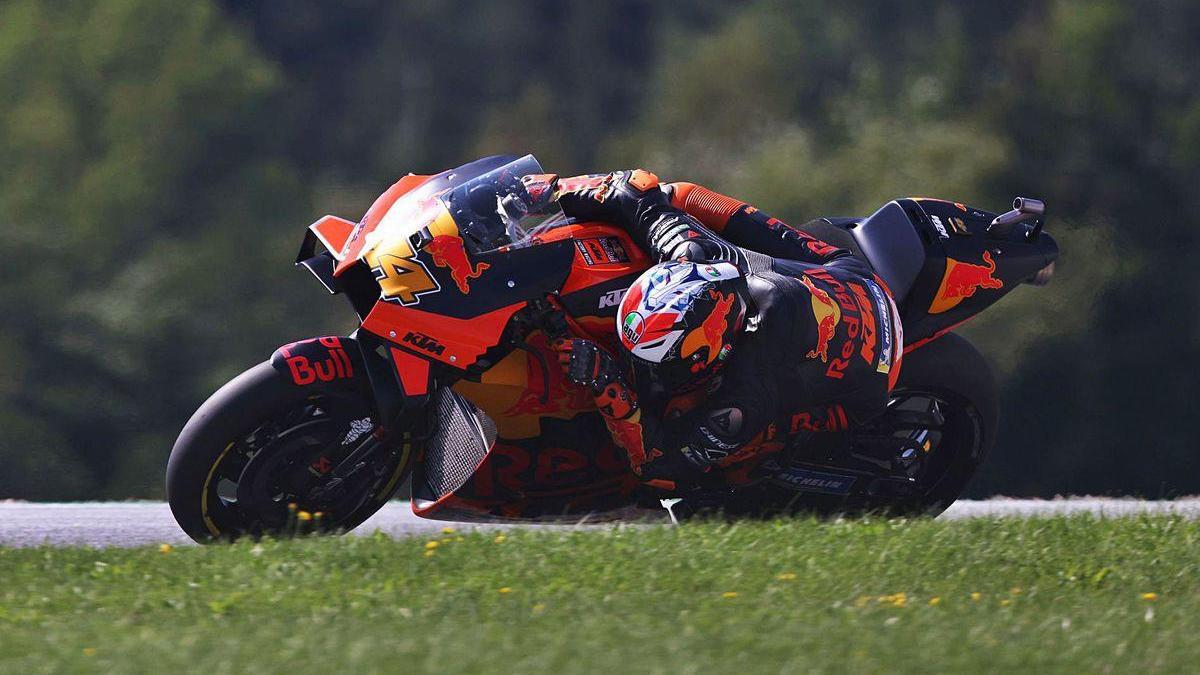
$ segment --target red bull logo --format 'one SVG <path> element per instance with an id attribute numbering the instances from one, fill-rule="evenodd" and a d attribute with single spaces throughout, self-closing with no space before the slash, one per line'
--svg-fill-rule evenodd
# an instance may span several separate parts
<path id="1" fill-rule="evenodd" d="M 828 362 L 828 347 L 835 334 L 837 327 L 841 321 L 842 314 L 839 306 L 826 291 L 816 286 L 807 275 L 803 275 L 800 279 L 810 292 L 812 308 L 817 327 L 817 342 L 814 348 L 806 354 L 807 358 L 820 358 L 822 362 Z"/>
<path id="2" fill-rule="evenodd" d="M 721 294 L 716 291 L 710 291 L 711 297 L 717 300 L 716 305 L 700 326 L 690 332 L 684 340 L 681 349 L 681 357 L 687 358 L 698 352 L 702 348 L 707 348 L 705 365 L 711 364 L 723 347 L 723 338 L 728 326 L 728 315 L 733 306 L 735 297 L 733 293 Z"/>
<path id="3" fill-rule="evenodd" d="M 455 283 L 462 294 L 470 294 L 469 280 L 477 278 L 491 265 L 481 262 L 473 266 L 466 254 L 462 238 L 456 235 L 439 235 L 434 237 L 427 247 L 436 266 L 448 268 Z"/>
<path id="4" fill-rule="evenodd" d="M 947 258 L 947 266 L 943 280 L 928 312 L 932 314 L 943 313 L 957 306 L 963 299 L 973 296 L 978 288 L 998 289 L 1003 287 L 1003 282 L 993 276 L 996 266 L 989 252 L 985 251 L 983 256 L 984 265 L 971 264 Z"/>

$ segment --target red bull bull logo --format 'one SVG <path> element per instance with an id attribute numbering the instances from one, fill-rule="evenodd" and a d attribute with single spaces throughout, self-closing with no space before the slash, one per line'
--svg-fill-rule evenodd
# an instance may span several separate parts
<path id="1" fill-rule="evenodd" d="M 810 291 L 812 308 L 817 327 L 817 342 L 814 348 L 806 354 L 807 358 L 819 358 L 823 362 L 828 362 L 828 348 L 842 317 L 841 309 L 826 291 L 816 286 L 807 275 L 801 275 L 801 281 Z"/>
<path id="2" fill-rule="evenodd" d="M 462 238 L 456 235 L 439 235 L 434 237 L 427 247 L 436 266 L 448 268 L 452 277 L 460 292 L 464 294 L 470 294 L 469 280 L 477 278 L 491 265 L 481 262 L 473 266 L 467 256 Z"/>
<path id="3" fill-rule="evenodd" d="M 973 296 L 979 288 L 998 289 L 1004 286 L 1003 282 L 993 276 L 996 266 L 989 252 L 985 251 L 982 257 L 985 265 L 971 264 L 947 258 L 947 266 L 943 280 L 928 312 L 934 314 L 946 312 L 960 304 L 964 299 Z"/>
<path id="4" fill-rule="evenodd" d="M 728 315 L 733 306 L 735 297 L 733 293 L 721 294 L 715 291 L 709 291 L 717 302 L 712 312 L 708 315 L 700 326 L 690 332 L 683 341 L 681 348 L 681 357 L 688 358 L 699 351 L 702 347 L 707 349 L 705 365 L 711 364 L 720 352 L 723 346 L 723 338 L 728 327 Z"/>

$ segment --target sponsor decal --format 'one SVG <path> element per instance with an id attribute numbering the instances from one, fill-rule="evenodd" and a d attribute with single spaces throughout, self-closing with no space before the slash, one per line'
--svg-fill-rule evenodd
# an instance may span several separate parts
<path id="1" fill-rule="evenodd" d="M 894 348 L 890 304 L 882 288 L 876 283 L 868 282 L 867 285 L 871 292 L 874 302 L 878 319 L 880 346 L 880 356 L 876 372 L 885 373 L 890 372 Z"/>
<path id="2" fill-rule="evenodd" d="M 324 337 L 316 340 L 318 344 L 326 348 L 328 357 L 322 360 L 314 360 L 302 354 L 292 354 L 301 346 L 313 342 L 313 340 L 300 341 L 281 347 L 278 351 L 283 357 L 289 369 L 294 385 L 303 386 L 319 382 L 326 382 L 353 377 L 354 373 L 351 361 L 338 337 Z"/>
<path id="3" fill-rule="evenodd" d="M 410 331 L 402 338 L 402 342 L 409 344 L 417 348 L 435 355 L 442 355 L 445 350 L 445 346 L 440 343 L 436 339 L 419 332 Z"/>
<path id="4" fill-rule="evenodd" d="M 469 281 L 479 277 L 486 270 L 490 268 L 490 264 L 481 262 L 473 265 L 467 255 L 462 238 L 456 235 L 439 235 L 434 237 L 427 247 L 436 266 L 449 269 L 451 276 L 461 293 L 466 294 L 470 293 Z"/>
<path id="5" fill-rule="evenodd" d="M 621 288 L 610 291 L 600 296 L 598 309 L 602 310 L 611 307 L 618 307 L 627 290 L 626 288 Z"/>
<path id="6" fill-rule="evenodd" d="M 857 303 L 861 309 L 862 333 L 862 344 L 859 352 L 864 361 L 871 366 L 875 366 L 875 350 L 877 342 L 876 321 L 877 312 L 871 311 L 874 306 L 873 302 L 869 299 L 863 286 L 855 283 L 847 283 L 854 294 Z"/>
<path id="7" fill-rule="evenodd" d="M 802 491 L 817 492 L 843 495 L 849 493 L 855 481 L 855 477 L 793 467 L 787 467 L 775 476 L 773 480 Z"/>
<path id="8" fill-rule="evenodd" d="M 712 426 L 727 436 L 733 436 L 741 430 L 743 418 L 742 411 L 737 408 L 725 408 L 713 412 L 709 416 L 709 421 Z"/>
<path id="9" fill-rule="evenodd" d="M 621 338 L 626 347 L 631 349 L 638 344 L 645 329 L 645 321 L 641 314 L 637 312 L 630 312 L 625 317 L 622 322 Z"/>
<path id="10" fill-rule="evenodd" d="M 848 427 L 848 421 L 844 409 L 841 405 L 833 405 L 822 410 L 798 412 L 792 415 L 790 422 L 790 434 L 796 434 L 802 431 L 818 433 L 845 431 Z"/>
<path id="11" fill-rule="evenodd" d="M 820 358 L 822 362 L 828 362 L 828 347 L 835 334 L 836 329 L 841 320 L 841 310 L 826 291 L 816 286 L 812 280 L 806 275 L 799 280 L 809 289 L 811 297 L 811 304 L 817 327 L 818 334 L 816 346 L 806 354 L 807 358 L 813 359 Z"/>
<path id="12" fill-rule="evenodd" d="M 985 251 L 982 256 L 984 265 L 968 263 L 948 258 L 946 260 L 946 269 L 942 281 L 928 312 L 934 314 L 942 313 L 954 308 L 966 298 L 972 297 L 979 288 L 998 289 L 1004 286 L 1003 282 L 993 276 L 996 266 L 989 251 Z"/>
<path id="13" fill-rule="evenodd" d="M 706 351 L 704 365 L 711 364 L 722 350 L 724 334 L 728 328 L 728 317 L 734 303 L 735 297 L 734 293 L 722 294 L 714 290 L 709 290 L 710 296 L 717 301 L 714 308 L 700 326 L 690 332 L 683 340 L 680 354 L 682 358 L 689 358 L 703 347 Z"/>
<path id="14" fill-rule="evenodd" d="M 600 243 L 609 259 L 615 263 L 625 263 L 630 262 L 630 258 L 619 238 L 615 237 L 601 237 Z"/>
<path id="15" fill-rule="evenodd" d="M 808 358 L 821 358 L 828 366 L 825 373 L 826 377 L 837 379 L 843 378 L 857 347 L 860 356 L 871 365 L 875 366 L 876 332 L 876 321 L 871 302 L 862 286 L 858 283 L 838 281 L 826 268 L 807 269 L 801 280 L 810 291 L 814 316 L 817 322 L 818 338 L 816 346 L 807 354 Z M 840 348 L 830 355 L 829 345 L 840 326 L 845 326 L 845 337 L 840 344 Z M 826 291 L 815 284 L 808 277 L 820 281 L 831 290 Z"/>
<path id="16" fill-rule="evenodd" d="M 341 444 L 345 446 L 357 440 L 362 436 L 374 430 L 374 425 L 370 417 L 364 418 L 352 421 L 349 429 Z"/>
<path id="17" fill-rule="evenodd" d="M 950 224 L 953 234 L 958 235 L 970 235 L 970 233 L 966 227 L 965 222 L 962 218 L 955 217 L 951 217 L 947 219 Z"/>
<path id="18" fill-rule="evenodd" d="M 617 237 L 601 237 L 595 238 L 579 239 L 575 241 L 576 247 L 586 265 L 591 266 L 603 264 L 613 264 L 628 263 L 630 259 L 624 247 Z"/>
<path id="19" fill-rule="evenodd" d="M 944 239 L 950 236 L 945 226 L 939 216 L 935 215 L 930 215 L 931 220 L 940 237 Z"/>

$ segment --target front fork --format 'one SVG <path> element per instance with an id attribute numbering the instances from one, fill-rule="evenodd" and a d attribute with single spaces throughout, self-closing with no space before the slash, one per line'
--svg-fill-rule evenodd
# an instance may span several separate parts
<path id="1" fill-rule="evenodd" d="M 335 501 L 362 471 L 390 464 L 390 453 L 404 453 L 401 461 L 407 464 L 401 472 L 407 474 L 418 453 L 421 439 L 427 438 L 431 425 L 426 413 L 433 384 L 426 378 L 423 394 L 410 394 L 405 392 L 396 357 L 382 340 L 368 333 L 357 331 L 350 336 L 327 336 L 294 342 L 277 349 L 270 358 L 273 368 L 297 387 L 303 388 L 314 396 L 322 394 L 339 395 L 354 394 L 370 402 L 376 424 L 372 434 L 378 442 L 361 444 L 322 475 L 319 484 L 312 489 L 311 496 L 320 501 Z M 430 377 L 427 368 L 423 375 Z"/>

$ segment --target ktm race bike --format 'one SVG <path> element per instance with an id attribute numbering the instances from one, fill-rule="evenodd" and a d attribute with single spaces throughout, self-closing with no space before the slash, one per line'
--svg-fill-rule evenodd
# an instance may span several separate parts
<path id="1" fill-rule="evenodd" d="M 618 226 L 568 220 L 536 177 L 545 173 L 533 157 L 489 157 L 432 176 L 407 174 L 380 196 L 357 224 L 327 215 L 308 228 L 297 260 L 331 293 L 347 296 L 361 323 L 351 335 L 318 337 L 288 344 L 214 393 L 185 424 L 166 467 L 168 500 L 179 525 L 197 541 L 286 531 L 296 511 L 321 514 L 325 529 L 349 531 L 377 511 L 411 477 L 411 509 L 425 519 L 505 521 L 625 517 L 646 501 L 622 451 L 614 445 L 589 393 L 569 384 L 550 344 L 557 335 L 579 334 L 617 351 L 616 313 L 625 289 L 653 260 Z M 867 218 L 824 218 L 801 228 L 866 260 L 894 295 L 901 312 L 907 347 L 889 410 L 866 427 L 814 434 L 823 421 L 803 416 L 779 420 L 752 443 L 755 458 L 721 469 L 729 487 L 716 504 L 728 515 L 753 517 L 806 510 L 848 512 L 874 508 L 937 514 L 957 498 L 993 443 L 997 425 L 997 392 L 988 364 L 971 343 L 950 331 L 1022 283 L 1044 284 L 1052 274 L 1058 246 L 1043 230 L 1041 202 L 1019 198 L 1013 210 L 1000 216 L 955 202 L 922 198 L 893 200 Z"/>

